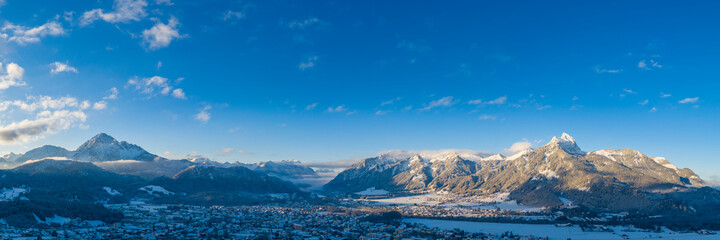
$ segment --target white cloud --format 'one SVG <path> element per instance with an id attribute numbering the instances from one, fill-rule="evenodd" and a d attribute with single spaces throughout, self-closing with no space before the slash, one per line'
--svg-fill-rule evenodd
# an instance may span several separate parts
<path id="1" fill-rule="evenodd" d="M 223 20 L 227 21 L 232 20 L 242 19 L 244 16 L 245 15 L 241 12 L 237 12 L 230 10 L 228 10 L 223 16 Z"/>
<path id="2" fill-rule="evenodd" d="M 313 103 L 311 104 L 306 106 L 305 109 L 307 110 L 311 110 L 317 107 L 318 103 Z"/>
<path id="3" fill-rule="evenodd" d="M 54 62 L 50 64 L 50 67 L 52 67 L 51 72 L 53 74 L 57 74 L 63 72 L 71 72 L 78 73 L 78 70 L 67 63 L 55 62 Z"/>
<path id="4" fill-rule="evenodd" d="M 58 110 L 68 108 L 82 108 L 82 103 L 77 99 L 73 97 L 68 97 L 54 98 L 47 96 L 27 96 L 25 101 L 21 100 L 8 101 L 0 102 L 0 106 L 5 106 L 6 109 L 9 106 L 13 106 L 18 108 L 24 111 L 31 112 L 39 110 Z"/>
<path id="5" fill-rule="evenodd" d="M 647 105 L 649 102 L 650 101 L 646 99 L 646 100 L 640 102 L 637 104 L 643 105 Z"/>
<path id="6" fill-rule="evenodd" d="M 605 69 L 598 66 L 595 68 L 596 73 L 619 73 L 623 71 L 622 69 Z"/>
<path id="7" fill-rule="evenodd" d="M 147 15 L 144 8 L 149 4 L 144 0 L 114 0 L 113 12 L 106 12 L 102 9 L 95 9 L 84 12 L 80 20 L 80 26 L 86 26 L 93 23 L 94 21 L 101 20 L 111 23 L 127 23 L 131 21 L 139 21 Z"/>
<path id="8" fill-rule="evenodd" d="M 171 17 L 167 25 L 161 22 L 158 22 L 151 28 L 143 31 L 142 35 L 144 44 L 146 44 L 150 50 L 154 50 L 166 47 L 175 39 L 179 39 L 185 36 L 180 35 L 177 29 L 179 23 L 176 17 Z"/>
<path id="9" fill-rule="evenodd" d="M 185 94 L 183 90 L 179 88 L 172 90 L 172 96 L 179 99 L 187 99 Z"/>
<path id="10" fill-rule="evenodd" d="M 629 94 L 636 94 L 638 93 L 634 91 L 629 89 L 623 89 L 623 91 Z"/>
<path id="11" fill-rule="evenodd" d="M 333 107 L 329 107 L 327 110 L 327 112 L 333 113 L 334 112 L 343 112 L 349 110 L 344 106 L 346 105 L 338 105 L 340 106 Z"/>
<path id="12" fill-rule="evenodd" d="M 129 80 L 128 81 L 126 86 L 134 86 L 136 90 L 139 90 L 141 94 L 148 95 L 149 98 L 159 94 L 164 96 L 171 95 L 176 98 L 181 99 L 186 99 L 185 91 L 180 88 L 175 88 L 171 86 L 167 78 L 159 76 L 152 76 L 154 77 L 140 79 L 136 77 Z"/>
<path id="13" fill-rule="evenodd" d="M 46 23 L 42 25 L 33 28 L 29 28 L 24 26 L 17 25 L 7 22 L 3 27 L 0 32 L 0 36 L 8 41 L 15 42 L 21 45 L 24 45 L 28 43 L 35 43 L 40 42 L 41 37 L 50 36 L 59 36 L 65 34 L 65 30 L 59 22 L 53 20 Z"/>
<path id="14" fill-rule="evenodd" d="M 649 62 L 649 65 L 648 62 L 646 60 L 642 60 L 638 62 L 638 68 L 646 70 L 650 70 L 652 68 L 662 68 L 663 66 L 656 61 L 651 59 Z"/>
<path id="15" fill-rule="evenodd" d="M 110 100 L 117 99 L 119 93 L 117 88 L 115 87 L 113 87 L 109 90 L 110 94 L 102 99 L 108 99 Z"/>
<path id="16" fill-rule="evenodd" d="M 175 4 L 170 1 L 172 0 L 157 0 L 155 1 L 157 5 L 166 5 L 171 6 L 169 5 L 173 5 Z"/>
<path id="17" fill-rule="evenodd" d="M 234 150 L 233 148 L 225 148 L 221 150 L 218 154 L 219 155 L 227 155 L 235 151 Z"/>
<path id="18" fill-rule="evenodd" d="M 0 90 L 7 89 L 12 86 L 22 86 L 26 84 L 22 80 L 24 73 L 24 69 L 17 64 L 13 63 L 8 64 L 4 70 L 1 62 L 0 64 L 0 73 L 4 72 L 4 74 L 0 76 Z"/>
<path id="19" fill-rule="evenodd" d="M 423 111 L 427 111 L 437 107 L 448 107 L 453 105 L 457 103 L 453 96 L 448 96 L 432 101 L 423 108 L 419 110 Z"/>
<path id="20" fill-rule="evenodd" d="M 6 3 L 6 0 L 0 0 L 0 7 L 1 7 L 5 5 L 6 5 L 7 1 Z"/>
<path id="21" fill-rule="evenodd" d="M 483 104 L 496 105 L 501 105 L 506 103 L 507 101 L 507 96 L 497 97 L 496 99 L 485 102 L 480 99 L 472 100 L 468 101 L 468 104 L 475 105 Z"/>
<path id="22" fill-rule="evenodd" d="M 375 115 L 385 115 L 390 112 L 392 111 L 388 110 L 384 110 L 386 111 L 380 110 L 379 110 L 375 112 Z"/>
<path id="23" fill-rule="evenodd" d="M 309 19 L 301 20 L 297 20 L 293 21 L 288 24 L 288 27 L 292 29 L 296 29 L 301 30 L 313 25 L 317 24 L 321 22 L 318 18 L 307 18 Z"/>
<path id="24" fill-rule="evenodd" d="M 661 98 L 665 98 L 670 97 L 673 95 L 664 93 L 661 92 L 660 95 Z"/>
<path id="25" fill-rule="evenodd" d="M 497 119 L 497 116 L 492 115 L 488 115 L 484 114 L 478 117 L 479 120 L 493 120 Z"/>
<path id="26" fill-rule="evenodd" d="M 699 101 L 699 97 L 695 97 L 693 98 L 686 98 L 679 101 L 678 103 L 682 104 L 693 103 L 697 103 Z"/>
<path id="27" fill-rule="evenodd" d="M 91 106 L 90 101 L 86 100 L 84 101 L 82 101 L 79 106 L 80 109 L 84 110 L 90 107 Z"/>
<path id="28" fill-rule="evenodd" d="M 657 112 L 657 108 L 656 107 L 652 107 L 649 111 L 650 112 Z"/>
<path id="29" fill-rule="evenodd" d="M 207 123 L 210 119 L 211 117 L 209 111 L 211 108 L 211 106 L 207 105 L 209 106 L 205 106 L 200 112 L 195 115 L 195 120 L 202 121 L 200 122 Z"/>
<path id="30" fill-rule="evenodd" d="M 312 57 L 308 57 L 305 61 L 301 62 L 298 66 L 299 69 L 304 71 L 306 69 L 314 67 L 316 62 L 317 62 L 318 58 L 317 56 L 310 56 Z"/>
<path id="31" fill-rule="evenodd" d="M 68 129 L 74 126 L 78 126 L 86 121 L 86 115 L 81 111 L 75 111 L 62 110 L 58 111 L 44 111 L 38 114 L 34 120 L 26 119 L 19 122 L 13 122 L 7 125 L 0 126 L 0 144 L 13 144 L 21 142 L 26 142 L 44 137 L 45 135 L 57 133 L 57 132 Z"/>
<path id="32" fill-rule="evenodd" d="M 394 98 L 396 99 L 392 99 L 385 101 L 381 102 L 380 106 L 390 105 L 395 103 L 395 102 L 400 100 L 403 98 L 399 97 Z"/>
<path id="33" fill-rule="evenodd" d="M 532 143 L 527 141 L 522 141 L 520 142 L 516 142 L 512 144 L 510 148 L 507 148 L 503 150 L 503 152 L 506 156 L 510 156 L 518 153 L 522 151 L 530 149 L 532 145 Z"/>
<path id="34" fill-rule="evenodd" d="M 507 101 L 507 97 L 505 96 L 501 96 L 503 97 L 500 97 L 496 99 L 492 100 L 486 103 L 489 104 L 500 105 L 505 103 Z"/>
<path id="35" fill-rule="evenodd" d="M 107 108 L 107 105 L 108 103 L 104 101 L 98 101 L 100 102 L 95 102 L 93 105 L 93 109 L 96 110 L 102 110 Z"/>

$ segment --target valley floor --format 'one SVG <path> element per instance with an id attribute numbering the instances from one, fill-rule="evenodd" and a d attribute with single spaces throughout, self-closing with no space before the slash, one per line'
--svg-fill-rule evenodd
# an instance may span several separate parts
<path id="1" fill-rule="evenodd" d="M 684 233 L 675 232 L 668 229 L 663 229 L 662 232 L 652 232 L 630 227 L 609 226 L 605 227 L 610 231 L 598 231 L 596 232 L 584 231 L 578 226 L 560 227 L 553 225 L 529 224 L 498 223 L 443 220 L 409 218 L 402 221 L 406 223 L 417 223 L 425 225 L 432 228 L 436 228 L 445 230 L 454 229 L 458 229 L 469 232 L 480 232 L 492 234 L 501 234 L 508 231 L 520 235 L 530 235 L 543 237 L 547 237 L 551 240 L 555 239 L 592 240 L 619 239 L 656 239 L 660 238 L 665 239 L 718 239 L 720 236 L 716 235 L 702 235 L 694 232 Z"/>

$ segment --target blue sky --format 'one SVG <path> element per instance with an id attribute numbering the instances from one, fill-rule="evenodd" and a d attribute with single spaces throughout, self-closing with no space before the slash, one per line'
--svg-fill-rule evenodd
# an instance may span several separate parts
<path id="1" fill-rule="evenodd" d="M 538 147 L 563 132 L 571 133 L 586 152 L 606 148 L 632 148 L 653 156 L 664 156 L 680 167 L 690 167 L 705 178 L 720 180 L 719 144 L 720 124 L 720 86 L 717 57 L 720 53 L 720 31 L 711 26 L 720 21 L 720 3 L 708 1 L 680 4 L 668 1 L 568 1 L 551 3 L 496 1 L 249 1 L 103 0 L 71 1 L 0 0 L 0 152 L 23 152 L 46 143 L 73 149 L 100 131 L 142 146 L 151 152 L 175 159 L 190 154 L 201 154 L 220 161 L 258 161 L 294 159 L 309 163 L 356 159 L 391 149 L 470 149 L 501 152 L 515 142 L 526 142 Z"/>

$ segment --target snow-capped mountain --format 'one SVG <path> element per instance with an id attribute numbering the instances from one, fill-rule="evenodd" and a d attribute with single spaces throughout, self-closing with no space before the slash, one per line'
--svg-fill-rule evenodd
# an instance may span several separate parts
<path id="1" fill-rule="evenodd" d="M 319 177 L 318 175 L 312 168 L 302 165 L 301 162 L 294 160 L 284 160 L 280 161 L 272 161 L 262 162 L 250 164 L 243 165 L 248 168 L 258 172 L 262 172 L 267 174 L 277 176 L 283 178 L 314 178 Z"/>
<path id="2" fill-rule="evenodd" d="M 118 141 L 112 137 L 104 133 L 100 133 L 84 143 L 74 151 L 70 151 L 61 147 L 49 145 L 42 146 L 31 150 L 14 159 L 18 163 L 23 163 L 30 160 L 36 160 L 54 157 L 55 158 L 59 157 L 81 161 L 94 162 L 98 162 L 120 160 L 128 160 L 151 161 L 159 157 L 150 153 L 138 146 L 124 141 Z"/>
<path id="3" fill-rule="evenodd" d="M 400 193 L 447 192 L 458 196 L 485 195 L 508 193 L 511 199 L 527 205 L 554 207 L 562 205 L 559 197 L 570 198 L 576 203 L 595 209 L 609 209 L 623 211 L 642 209 L 652 211 L 670 207 L 668 202 L 674 210 L 683 211 L 688 207 L 682 203 L 679 196 L 703 187 L 703 182 L 691 169 L 679 169 L 663 158 L 649 157 L 637 151 L 629 149 L 616 150 L 608 149 L 588 153 L 582 150 L 571 136 L 565 133 L 558 137 L 554 137 L 549 143 L 534 150 L 528 149 L 509 157 L 498 155 L 490 155 L 479 160 L 469 160 L 452 153 L 429 159 L 418 155 L 401 159 L 381 155 L 377 157 L 364 159 L 340 173 L 325 186 L 326 190 L 339 192 L 352 193 L 371 188 Z M 693 207 L 702 208 L 698 205 Z"/>

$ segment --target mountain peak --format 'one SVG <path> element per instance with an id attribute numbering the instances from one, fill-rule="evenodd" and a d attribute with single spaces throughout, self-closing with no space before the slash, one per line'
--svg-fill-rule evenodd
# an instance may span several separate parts
<path id="1" fill-rule="evenodd" d="M 577 146 L 575 139 L 573 137 L 566 133 L 562 133 L 561 137 L 560 138 L 556 137 L 553 137 L 549 143 L 546 145 L 556 145 L 566 152 L 572 155 L 584 155 L 587 153 L 583 151 Z"/>
<path id="2" fill-rule="evenodd" d="M 113 144 L 117 144 L 118 142 L 116 139 L 109 135 L 105 133 L 99 133 L 80 146 L 79 149 L 84 149 L 97 147 L 103 145 Z"/>
<path id="3" fill-rule="evenodd" d="M 560 138 L 555 137 L 554 136 L 550 142 L 551 143 L 555 143 L 566 142 L 574 144 L 576 143 L 575 139 L 567 133 L 563 132 Z"/>

